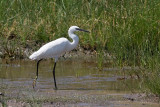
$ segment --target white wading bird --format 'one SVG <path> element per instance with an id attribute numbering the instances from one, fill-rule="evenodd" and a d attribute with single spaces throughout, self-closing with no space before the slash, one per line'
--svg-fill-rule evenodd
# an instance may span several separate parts
<path id="1" fill-rule="evenodd" d="M 78 28 L 80 27 L 75 26 L 71 26 L 68 31 L 69 37 L 73 39 L 73 42 L 71 42 L 66 38 L 63 37 L 50 42 L 41 47 L 38 51 L 34 52 L 29 58 L 33 60 L 37 60 L 37 69 L 36 76 L 33 82 L 33 89 L 36 85 L 36 82 L 38 78 L 38 70 L 39 62 L 43 59 L 51 58 L 55 58 L 55 63 L 53 69 L 53 75 L 55 87 L 56 90 L 57 88 L 55 76 L 55 71 L 56 63 L 58 59 L 61 55 L 65 54 L 65 52 L 73 50 L 77 46 L 79 41 L 79 37 L 75 34 L 73 33 L 76 31 L 80 31 L 89 32 L 89 31 Z"/>

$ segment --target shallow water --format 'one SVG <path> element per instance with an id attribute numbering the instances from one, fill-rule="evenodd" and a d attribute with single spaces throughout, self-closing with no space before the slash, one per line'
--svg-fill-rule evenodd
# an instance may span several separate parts
<path id="1" fill-rule="evenodd" d="M 140 106 L 151 107 L 149 106 L 157 107 L 160 105 L 156 103 L 138 102 L 131 103 L 127 96 L 131 94 L 131 90 L 138 90 L 138 84 L 141 82 L 137 79 L 124 76 L 123 72 L 127 73 L 132 71 L 128 66 L 123 70 L 117 68 L 113 68 L 110 64 L 105 64 L 104 70 L 100 71 L 96 68 L 96 64 L 94 60 L 66 59 L 62 59 L 57 62 L 56 71 L 56 77 L 58 90 L 54 90 L 54 84 L 52 72 L 54 60 L 44 60 L 40 62 L 39 69 L 39 77 L 37 81 L 37 85 L 35 89 L 33 89 L 32 84 L 34 79 L 36 75 L 36 62 L 28 60 L 12 60 L 14 61 L 6 60 L 0 60 L 0 84 L 0 88 L 10 99 L 14 98 L 18 98 L 35 102 L 34 99 L 38 99 L 43 102 L 42 105 L 45 106 L 54 106 L 54 104 L 62 106 L 73 106 L 82 107 L 84 106 L 95 107 L 99 106 L 104 107 L 107 105 L 112 107 L 117 106 L 122 107 L 120 106 L 131 107 L 142 107 Z M 12 105 L 18 106 L 20 104 L 13 100 L 7 102 L 7 106 Z M 135 99 L 140 97 L 130 95 Z M 22 102 L 21 106 L 22 105 L 27 102 Z M 1 85 L 8 86 L 5 88 Z M 0 101 L 0 106 L 2 105 Z M 45 100 L 48 99 L 48 102 Z"/>
<path id="2" fill-rule="evenodd" d="M 69 59 L 66 60 L 62 59 L 64 60 L 60 60 L 57 62 L 56 71 L 56 76 L 57 86 L 59 90 L 106 90 L 123 91 L 127 91 L 131 89 L 132 88 L 136 89 L 137 87 L 138 80 L 134 79 L 121 79 L 123 80 L 119 79 L 124 77 L 125 76 L 119 74 L 117 69 L 112 69 L 112 66 L 108 67 L 107 63 L 106 65 L 107 67 L 103 68 L 106 70 L 99 71 L 96 66 L 96 63 L 92 60 L 87 61 L 89 60 Z M 25 60 L 15 60 L 13 61 L 1 60 L 0 71 L 0 76 L 1 80 L 0 83 L 5 84 L 5 83 L 10 84 L 16 86 L 23 86 L 32 87 L 32 83 L 34 78 L 35 78 L 36 72 L 36 63 L 35 61 Z M 54 61 L 55 60 L 44 60 L 40 62 L 39 69 L 39 77 L 38 79 L 36 88 L 41 89 L 52 89 L 54 88 L 54 84 L 52 72 Z"/>

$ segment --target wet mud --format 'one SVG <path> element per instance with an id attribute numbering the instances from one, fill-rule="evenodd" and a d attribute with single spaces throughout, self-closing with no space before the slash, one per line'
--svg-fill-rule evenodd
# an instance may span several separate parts
<path id="1" fill-rule="evenodd" d="M 152 106 L 154 107 L 158 107 L 160 106 L 158 102 L 160 100 L 155 96 L 149 97 L 145 94 L 141 94 L 138 85 L 140 81 L 136 78 L 133 79 L 122 73 L 120 73 L 119 69 L 106 66 L 103 71 L 99 71 L 94 60 L 67 59 L 61 59 L 57 64 L 56 75 L 58 90 L 54 90 L 54 83 L 52 75 L 52 71 L 54 60 L 45 60 L 40 63 L 39 76 L 36 87 L 37 88 L 33 89 L 32 84 L 34 78 L 36 74 L 36 62 L 27 60 L 17 60 L 11 61 L 1 60 L 0 71 L 0 106 L 29 106 L 27 107 L 34 106 L 59 106 L 64 107 L 68 106 L 68 107 L 72 106 L 81 107 L 104 107 L 108 106 L 115 107 L 142 107 L 140 106 L 148 107 Z M 127 67 L 126 72 L 132 70 Z"/>

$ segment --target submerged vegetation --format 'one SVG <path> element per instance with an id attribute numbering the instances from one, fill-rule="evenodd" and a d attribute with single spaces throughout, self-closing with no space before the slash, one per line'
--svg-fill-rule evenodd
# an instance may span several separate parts
<path id="1" fill-rule="evenodd" d="M 55 39 L 63 36 L 68 38 L 67 32 L 68 28 L 72 25 L 76 25 L 80 27 L 85 29 L 90 30 L 91 34 L 81 34 L 80 39 L 80 44 L 83 48 L 91 51 L 96 50 L 98 53 L 98 66 L 100 69 L 103 67 L 103 63 L 104 57 L 102 52 L 107 52 L 112 55 L 115 63 L 116 64 L 122 67 L 125 66 L 138 66 L 147 69 L 143 74 L 141 78 L 144 78 L 144 85 L 152 92 L 160 96 L 160 54 L 160 4 L 159 0 L 92 0 L 82 0 L 80 1 L 62 0 L 2 0 L 0 2 L 0 54 L 2 57 L 6 56 L 11 57 L 24 56 L 31 51 L 28 50 L 34 50 L 44 43 Z"/>

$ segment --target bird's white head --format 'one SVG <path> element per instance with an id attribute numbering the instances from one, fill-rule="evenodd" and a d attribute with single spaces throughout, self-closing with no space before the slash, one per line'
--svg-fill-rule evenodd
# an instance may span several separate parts
<path id="1" fill-rule="evenodd" d="M 73 49 L 77 46 L 79 41 L 79 37 L 75 34 L 73 33 L 76 31 L 80 31 L 89 32 L 89 31 L 81 29 L 77 26 L 71 26 L 68 31 L 69 37 L 73 39 L 73 41 L 70 46 L 68 50 L 72 50 Z"/>
<path id="2" fill-rule="evenodd" d="M 69 34 L 74 33 L 76 31 L 78 31 L 89 32 L 89 31 L 82 29 L 81 29 L 77 26 L 71 26 L 68 31 Z"/>

